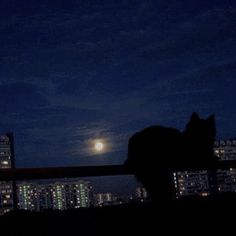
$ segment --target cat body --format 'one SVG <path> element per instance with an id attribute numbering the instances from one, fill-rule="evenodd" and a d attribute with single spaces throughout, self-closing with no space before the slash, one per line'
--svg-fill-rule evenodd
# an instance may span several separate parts
<path id="1" fill-rule="evenodd" d="M 131 168 L 139 181 L 143 184 L 154 199 L 160 198 L 161 196 L 165 199 L 173 198 L 174 190 L 173 181 L 171 180 L 173 171 L 187 169 L 193 167 L 201 169 L 205 169 L 213 164 L 216 159 L 213 154 L 213 146 L 215 138 L 215 125 L 214 114 L 207 119 L 200 119 L 196 113 L 193 113 L 189 122 L 186 127 L 186 129 L 182 132 L 174 128 L 159 126 L 151 126 L 135 134 L 130 138 L 128 148 L 128 158 L 125 164 Z"/>

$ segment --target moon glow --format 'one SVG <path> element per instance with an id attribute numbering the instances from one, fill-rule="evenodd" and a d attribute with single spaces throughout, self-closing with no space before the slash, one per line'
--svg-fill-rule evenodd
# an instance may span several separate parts
<path id="1" fill-rule="evenodd" d="M 104 148 L 104 144 L 101 142 L 96 142 L 94 146 L 94 147 L 97 152 L 101 152 Z"/>

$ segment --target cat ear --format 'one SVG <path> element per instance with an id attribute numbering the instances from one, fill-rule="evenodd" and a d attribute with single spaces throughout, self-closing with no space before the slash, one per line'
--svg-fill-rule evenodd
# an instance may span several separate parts
<path id="1" fill-rule="evenodd" d="M 195 112 L 193 113 L 192 113 L 191 117 L 191 121 L 194 122 L 199 120 L 200 119 L 197 113 Z"/>
<path id="2" fill-rule="evenodd" d="M 207 118 L 207 120 L 209 123 L 213 123 L 214 125 L 215 121 L 215 115 L 213 114 Z"/>

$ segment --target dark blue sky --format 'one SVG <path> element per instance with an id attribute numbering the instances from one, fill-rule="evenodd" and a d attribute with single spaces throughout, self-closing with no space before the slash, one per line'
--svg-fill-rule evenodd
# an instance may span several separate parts
<path id="1" fill-rule="evenodd" d="M 199 0 L 122 0 L 45 1 L 7 0 L 0 3 L 0 132 L 12 131 L 15 135 L 16 151 L 16 164 L 21 167 L 116 164 L 123 163 L 126 157 L 128 138 L 136 131 L 152 124 L 157 124 L 176 127 L 182 130 L 193 111 L 197 111 L 201 116 L 206 117 L 212 113 L 216 114 L 217 129 L 218 137 L 229 138 L 236 136 L 236 92 L 236 5 L 234 0 L 205 1 Z M 103 139 L 108 147 L 104 154 L 96 155 L 90 150 L 94 139 Z"/>

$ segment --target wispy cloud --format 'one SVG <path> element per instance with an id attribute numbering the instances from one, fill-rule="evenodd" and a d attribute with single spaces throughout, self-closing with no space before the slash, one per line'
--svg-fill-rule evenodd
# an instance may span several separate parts
<path id="1" fill-rule="evenodd" d="M 91 150 L 91 142 L 96 139 L 104 139 L 109 146 L 106 152 L 101 155 L 104 163 L 111 161 L 122 162 L 119 152 L 126 152 L 128 139 L 133 132 L 152 124 L 159 124 L 183 128 L 190 114 L 193 110 L 205 115 L 214 111 L 220 118 L 219 127 L 225 130 L 229 124 L 230 133 L 236 132 L 233 121 L 236 115 L 231 112 L 235 104 L 234 100 L 236 51 L 235 42 L 236 37 L 235 24 L 235 3 L 218 1 L 211 3 L 204 1 L 131 1 L 112 1 L 82 1 L 70 3 L 66 1 L 54 4 L 47 0 L 42 4 L 22 1 L 13 6 L 4 3 L 0 21 L 0 79 L 0 110 L 2 114 L 0 121 L 1 129 L 14 130 L 16 137 L 18 162 L 27 165 L 47 165 L 57 163 L 61 165 L 88 163 L 99 163 L 97 157 Z"/>

